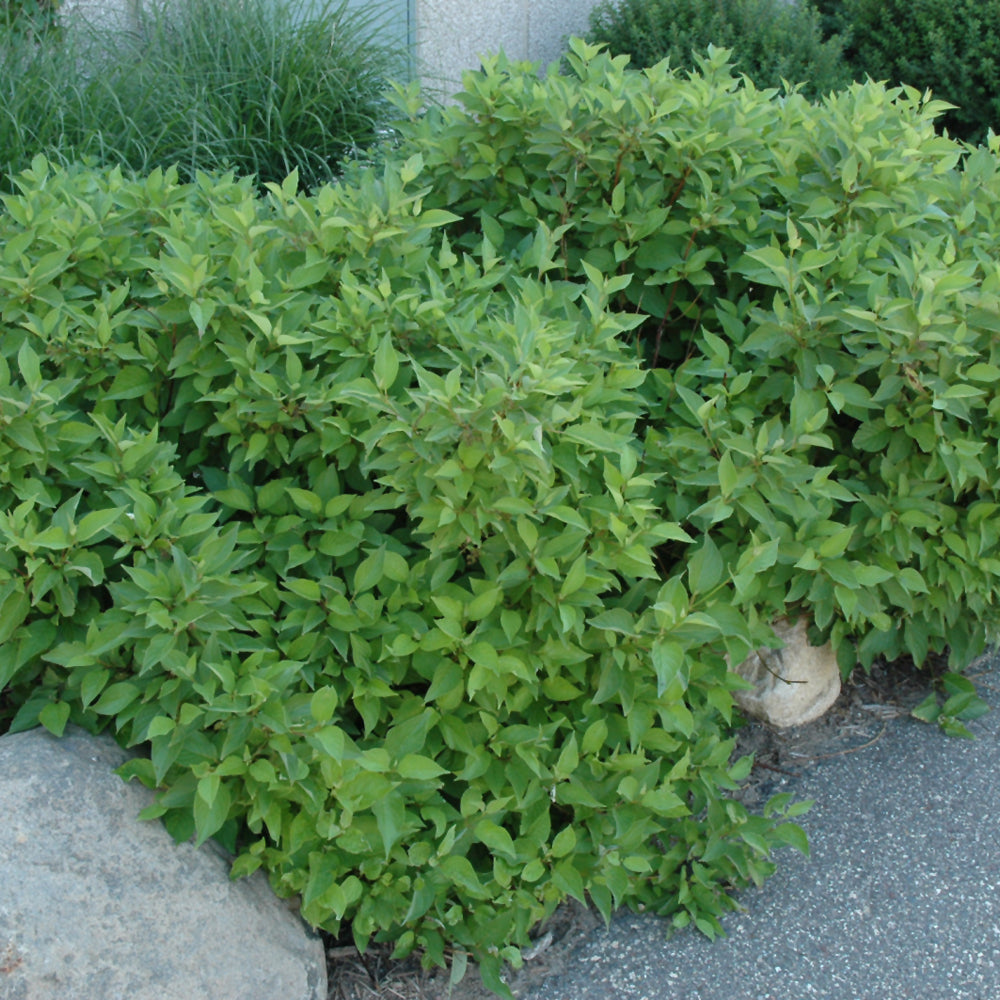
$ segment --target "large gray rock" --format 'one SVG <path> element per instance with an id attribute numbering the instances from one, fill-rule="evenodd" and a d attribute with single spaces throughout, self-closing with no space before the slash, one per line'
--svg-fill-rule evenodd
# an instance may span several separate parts
<path id="1" fill-rule="evenodd" d="M 776 635 L 784 644 L 783 648 L 758 650 L 735 668 L 735 672 L 754 685 L 753 689 L 734 692 L 734 700 L 746 714 L 782 728 L 806 724 L 822 716 L 835 702 L 841 690 L 840 672 L 835 652 L 829 643 L 819 647 L 811 645 L 808 639 L 806 619 L 800 618 L 796 623 L 781 619 L 772 626 Z"/>
<path id="2" fill-rule="evenodd" d="M 320 941 L 272 891 L 261 873 L 233 883 L 224 854 L 210 845 L 176 844 L 159 822 L 140 822 L 135 815 L 151 801 L 151 794 L 135 782 L 127 784 L 111 772 L 127 758 L 112 740 L 75 731 L 58 740 L 42 730 L 0 737 L 0 996 L 5 1000 L 326 1000 L 325 955 Z"/>

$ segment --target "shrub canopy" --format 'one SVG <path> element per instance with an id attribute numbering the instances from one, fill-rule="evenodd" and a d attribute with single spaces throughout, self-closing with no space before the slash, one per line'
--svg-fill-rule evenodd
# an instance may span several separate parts
<path id="1" fill-rule="evenodd" d="M 710 45 L 731 49 L 733 71 L 747 75 L 759 87 L 781 87 L 784 81 L 799 86 L 809 96 L 821 96 L 850 83 L 850 69 L 843 59 L 840 37 L 824 34 L 822 19 L 809 0 L 712 0 L 603 0 L 590 11 L 588 41 L 606 44 L 614 55 L 628 55 L 636 68 L 648 68 L 667 58 L 676 69 L 695 69 L 697 56 L 703 56 Z"/>
<path id="2" fill-rule="evenodd" d="M 954 105 L 943 112 L 940 124 L 954 136 L 970 142 L 984 142 L 989 130 L 1000 131 L 1000 2 L 993 0 L 844 0 L 841 18 L 849 27 L 848 59 L 857 75 L 932 91 L 935 97 Z"/>
<path id="3" fill-rule="evenodd" d="M 652 560 L 662 542 L 691 543 L 687 532 L 655 511 L 652 480 L 639 472 L 642 366 L 621 335 L 634 321 L 607 311 L 608 282 L 596 272 L 588 285 L 543 277 L 554 265 L 547 233 L 510 263 L 488 248 L 457 255 L 440 230 L 458 217 L 424 205 L 424 170 L 418 156 L 312 198 L 295 195 L 296 178 L 261 201 L 247 181 L 203 176 L 191 186 L 157 171 L 145 180 L 36 162 L 3 212 L 0 485 L 0 638 L 6 726 L 107 726 L 146 754 L 122 769 L 160 792 L 147 817 L 162 816 L 178 838 L 218 836 L 237 851 L 236 873 L 266 867 L 279 894 L 301 894 L 304 918 L 333 932 L 350 927 L 362 948 L 373 936 L 444 963 L 447 948 L 476 954 L 496 989 L 499 964 L 566 895 L 593 901 L 605 914 L 627 902 L 681 915 L 713 933 L 731 885 L 764 878 L 775 843 L 803 843 L 799 827 L 779 821 L 788 801 L 759 818 L 725 798 L 750 765 L 731 762 L 731 696 L 724 655 L 744 656 L 755 639 L 750 623 L 714 597 L 689 597 L 680 578 L 663 585 Z"/>
<path id="4" fill-rule="evenodd" d="M 935 132 L 935 118 L 947 107 L 913 90 L 858 83 L 815 104 L 798 94 L 781 96 L 733 79 L 724 50 L 713 51 L 690 76 L 659 65 L 640 72 L 577 41 L 570 47 L 569 74 L 536 81 L 526 67 L 495 61 L 467 83 L 458 106 L 423 113 L 411 94 L 410 119 L 400 124 L 404 149 L 420 152 L 429 186 L 425 204 L 447 207 L 462 218 L 446 228 L 456 247 L 491 246 L 506 259 L 519 259 L 541 229 L 556 247 L 555 275 L 576 282 L 596 273 L 615 276 L 614 307 L 636 318 L 634 348 L 655 371 L 642 390 L 649 404 L 641 469 L 655 479 L 654 496 L 664 515 L 693 531 L 698 545 L 659 552 L 659 566 L 667 576 L 686 565 L 702 593 L 735 585 L 735 604 L 770 618 L 805 613 L 839 648 L 843 665 L 949 649 L 954 663 L 966 663 L 995 631 L 997 470 L 997 288 L 994 192 L 997 144 L 974 152 Z"/>
<path id="5" fill-rule="evenodd" d="M 732 888 L 766 877 L 776 845 L 806 846 L 786 795 L 755 817 L 730 796 L 751 765 L 732 759 L 732 663 L 769 640 L 774 616 L 806 614 L 851 663 L 948 647 L 964 663 L 996 625 L 998 300 L 996 150 L 969 151 L 933 133 L 935 111 L 916 92 L 857 85 L 816 105 L 735 80 L 720 51 L 689 76 L 660 65 L 643 72 L 574 42 L 569 78 L 494 59 L 466 79 L 460 105 L 423 111 L 418 94 L 399 98 L 410 113 L 390 161 L 303 196 L 295 176 L 257 196 L 250 178 L 201 174 L 190 184 L 158 169 L 145 178 L 36 160 L 0 212 L 0 720 L 6 728 L 106 728 L 145 753 L 122 770 L 158 791 L 151 809 L 180 838 L 217 836 L 237 852 L 237 874 L 264 867 L 279 894 L 301 894 L 305 919 L 358 941 L 391 940 L 461 974 L 471 953 L 493 987 L 532 927 L 568 895 L 593 902 L 606 916 L 618 905 L 641 906 L 716 934 Z"/>

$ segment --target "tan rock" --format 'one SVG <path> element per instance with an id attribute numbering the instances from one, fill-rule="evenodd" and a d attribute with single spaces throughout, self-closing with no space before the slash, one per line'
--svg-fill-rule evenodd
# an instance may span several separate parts
<path id="1" fill-rule="evenodd" d="M 819 647 L 811 645 L 808 639 L 806 618 L 800 618 L 794 624 L 783 618 L 773 625 L 775 633 L 784 644 L 781 649 L 758 649 L 733 671 L 754 685 L 754 689 L 735 692 L 734 699 L 745 714 L 782 728 L 805 724 L 822 716 L 838 697 L 841 685 L 840 673 L 835 652 L 829 643 Z"/>

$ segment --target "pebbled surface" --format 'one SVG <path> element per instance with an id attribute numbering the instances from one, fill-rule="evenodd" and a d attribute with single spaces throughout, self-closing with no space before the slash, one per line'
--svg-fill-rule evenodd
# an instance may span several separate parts
<path id="1" fill-rule="evenodd" d="M 976 741 L 943 737 L 938 729 L 902 715 L 885 719 L 886 735 L 857 753 L 834 755 L 799 775 L 777 777 L 772 791 L 789 791 L 816 804 L 800 821 L 811 838 L 810 860 L 790 851 L 780 855 L 778 871 L 762 888 L 742 895 L 746 910 L 723 919 L 729 937 L 712 942 L 689 930 L 666 939 L 666 921 L 627 913 L 588 935 L 563 973 L 549 978 L 525 995 L 526 1000 L 801 1000 L 994 1000 L 1000 995 L 1000 659 L 996 656 L 969 672 L 995 711 L 969 724 Z"/>

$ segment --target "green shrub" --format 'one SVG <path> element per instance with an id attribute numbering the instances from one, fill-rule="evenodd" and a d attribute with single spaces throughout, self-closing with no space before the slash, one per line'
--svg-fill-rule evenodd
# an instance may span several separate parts
<path id="1" fill-rule="evenodd" d="M 819 15 L 821 36 L 825 40 L 835 35 L 839 35 L 845 47 L 845 54 L 849 51 L 851 34 L 850 16 L 847 10 L 847 0 L 811 0 L 812 5 Z"/>
<path id="2" fill-rule="evenodd" d="M 558 251 L 556 275 L 576 283 L 595 273 L 615 276 L 615 308 L 638 319 L 636 349 L 656 371 L 643 389 L 650 403 L 642 471 L 655 479 L 654 496 L 666 519 L 683 524 L 697 544 L 658 549 L 658 566 L 665 578 L 684 573 L 688 592 L 722 597 L 751 618 L 808 615 L 821 636 L 833 639 L 845 670 L 856 663 L 950 649 L 953 664 L 967 663 L 997 631 L 998 543 L 998 326 L 996 150 L 969 151 L 933 131 L 940 104 L 923 102 L 919 93 L 858 84 L 813 106 L 798 93 L 777 100 L 733 79 L 719 52 L 688 80 L 661 64 L 639 74 L 575 41 L 570 59 L 574 76 L 535 80 L 527 68 L 496 61 L 468 81 L 459 106 L 422 113 L 414 99 L 401 130 L 403 149 L 424 157 L 429 206 L 446 206 L 462 219 L 447 228 L 456 247 L 472 249 L 486 239 L 503 258 L 517 259 L 541 225 Z"/>
<path id="3" fill-rule="evenodd" d="M 458 217 L 424 202 L 431 178 L 417 156 L 309 197 L 296 195 L 296 178 L 257 199 L 249 180 L 203 176 L 187 187 L 158 170 L 145 180 L 36 162 L 0 216 L 0 671 L 5 725 L 104 728 L 147 754 L 122 769 L 159 791 L 148 817 L 162 816 L 177 838 L 218 836 L 238 852 L 237 874 L 264 867 L 280 895 L 301 894 L 304 918 L 333 932 L 349 928 L 362 948 L 373 936 L 461 971 L 470 952 L 498 990 L 500 959 L 516 960 L 530 928 L 567 896 L 591 900 L 606 916 L 618 905 L 644 906 L 715 933 L 730 888 L 768 875 L 773 846 L 805 843 L 784 795 L 759 818 L 728 798 L 751 762 L 731 763 L 731 696 L 725 656 L 742 657 L 769 633 L 708 590 L 658 576 L 653 556 L 663 544 L 690 546 L 690 536 L 655 510 L 652 478 L 639 472 L 643 369 L 622 335 L 636 320 L 605 309 L 621 279 L 561 280 L 547 230 L 522 242 L 518 261 L 501 260 L 490 243 L 458 254 L 441 232 Z"/>
<path id="4" fill-rule="evenodd" d="M 467 77 L 459 105 L 424 111 L 417 93 L 399 98 L 410 113 L 384 171 L 352 166 L 342 184 L 299 196 L 297 177 L 257 198 L 250 179 L 201 175 L 189 186 L 158 170 L 142 180 L 37 161 L 0 213 L 0 721 L 12 728 L 106 727 L 147 754 L 122 770 L 159 790 L 152 809 L 178 837 L 218 837 L 237 850 L 236 872 L 265 868 L 279 894 L 300 894 L 306 919 L 359 941 L 392 940 L 460 973 L 471 953 L 498 990 L 500 966 L 562 897 L 647 908 L 715 934 L 730 888 L 765 877 L 775 845 L 806 846 L 785 796 L 754 817 L 729 797 L 750 762 L 731 763 L 732 663 L 768 640 L 775 616 L 806 614 L 849 664 L 950 648 L 954 664 L 967 662 L 997 629 L 1000 281 L 996 273 L 1000 143 L 974 151 L 934 133 L 935 105 L 910 92 L 859 84 L 814 106 L 798 93 L 776 98 L 734 78 L 721 51 L 684 76 L 661 64 L 642 73 L 575 41 L 569 78 L 496 59 Z M 960 717 L 969 692 L 957 687 L 925 716 Z"/>
<path id="5" fill-rule="evenodd" d="M 955 105 L 943 115 L 941 123 L 955 137 L 974 142 L 983 142 L 989 129 L 1000 129 L 1000 1 L 990 0 L 845 0 L 844 9 L 851 28 L 850 61 L 859 77 L 867 75 L 875 79 L 931 90 L 935 97 Z"/>
<path id="6" fill-rule="evenodd" d="M 378 20 L 338 2 L 317 5 L 305 0 L 179 0 L 173 3 L 136 6 L 134 31 L 110 31 L 76 19 L 68 29 L 39 43 L 12 34 L 0 47 L 0 182 L 9 190 L 11 174 L 28 166 L 35 155 L 43 154 L 52 162 L 68 163 L 85 158 L 107 166 L 120 165 L 142 173 L 176 164 L 183 178 L 193 179 L 197 172 L 230 169 L 257 176 L 259 183 L 282 181 L 294 168 L 306 188 L 336 177 L 344 160 L 378 139 L 386 117 L 384 94 L 388 77 L 405 69 L 403 56 L 378 41 Z"/>
<path id="7" fill-rule="evenodd" d="M 807 0 L 791 3 L 784 0 L 604 0 L 591 10 L 588 41 L 606 44 L 612 53 L 629 55 L 635 68 L 647 68 L 668 57 L 673 68 L 695 69 L 695 56 L 704 54 L 710 45 L 732 49 L 734 70 L 749 76 L 758 87 L 781 87 L 783 81 L 803 85 L 803 91 L 810 96 L 822 95 L 847 84 L 851 77 L 842 59 L 839 38 L 823 36 L 819 15 Z"/>
<path id="8" fill-rule="evenodd" d="M 0 0 L 0 35 L 6 37 L 12 34 L 26 35 L 30 37 L 37 37 L 53 31 L 57 26 L 58 0 Z"/>

